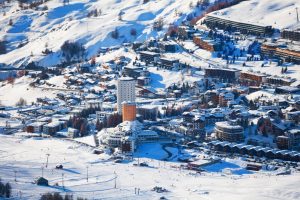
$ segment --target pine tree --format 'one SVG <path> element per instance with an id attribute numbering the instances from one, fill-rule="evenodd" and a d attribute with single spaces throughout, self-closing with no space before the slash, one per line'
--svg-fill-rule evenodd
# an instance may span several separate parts
<path id="1" fill-rule="evenodd" d="M 86 122 L 84 122 L 81 124 L 80 131 L 81 135 L 84 136 L 87 134 L 87 126 Z"/>
<path id="2" fill-rule="evenodd" d="M 98 120 L 97 119 L 96 125 L 96 129 L 97 131 L 101 131 L 103 127 L 103 123 Z"/>
<path id="3" fill-rule="evenodd" d="M 10 198 L 11 196 L 11 185 L 8 183 L 6 183 L 5 188 L 5 196 L 6 198 Z"/>
<path id="4" fill-rule="evenodd" d="M 7 52 L 6 47 L 6 42 L 4 41 L 0 41 L 0 55 L 3 54 L 5 54 Z"/>

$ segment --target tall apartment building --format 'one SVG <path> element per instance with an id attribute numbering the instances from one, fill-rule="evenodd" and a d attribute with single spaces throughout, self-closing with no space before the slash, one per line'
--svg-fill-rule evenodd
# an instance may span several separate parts
<path id="1" fill-rule="evenodd" d="M 136 104 L 131 102 L 123 102 L 122 105 L 122 119 L 123 123 L 125 121 L 134 121 L 136 118 Z"/>
<path id="2" fill-rule="evenodd" d="M 127 77 L 122 77 L 118 79 L 117 84 L 117 109 L 119 114 L 123 113 L 122 112 L 122 103 L 126 101 L 135 102 L 135 81 L 133 78 Z"/>

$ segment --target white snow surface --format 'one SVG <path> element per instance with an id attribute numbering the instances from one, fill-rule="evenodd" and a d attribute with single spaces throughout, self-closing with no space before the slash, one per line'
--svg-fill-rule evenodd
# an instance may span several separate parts
<path id="1" fill-rule="evenodd" d="M 159 199 L 159 197 L 164 196 L 169 199 L 219 199 L 230 200 L 241 199 L 245 200 L 256 199 L 290 199 L 292 200 L 300 198 L 298 187 L 300 183 L 300 174 L 298 173 L 288 176 L 279 176 L 267 175 L 263 173 L 243 173 L 243 175 L 221 175 L 225 169 L 239 170 L 242 166 L 242 162 L 238 160 L 232 161 L 229 159 L 220 163 L 205 168 L 211 172 L 198 175 L 191 171 L 177 169 L 170 166 L 179 166 L 179 163 L 159 161 L 164 155 L 160 153 L 152 153 L 163 151 L 158 144 L 148 144 L 139 148 L 137 154 L 140 162 L 147 162 L 150 167 L 141 167 L 133 166 L 132 163 L 122 163 L 118 164 L 111 161 L 107 160 L 107 155 L 96 155 L 91 153 L 91 148 L 69 141 L 64 141 L 60 139 L 28 139 L 5 136 L 0 136 L 0 176 L 3 181 L 8 181 L 12 184 L 13 190 L 13 195 L 19 194 L 21 189 L 23 199 L 38 199 L 42 193 L 49 192 L 59 192 L 63 194 L 66 192 L 74 195 L 88 198 L 115 199 Z M 42 176 L 42 166 L 43 168 L 43 176 L 48 179 L 51 186 L 58 182 L 58 186 L 45 187 L 43 186 L 38 186 L 32 183 L 35 178 Z M 150 190 L 156 186 L 160 186 L 170 191 L 166 193 L 157 193 Z M 57 164 L 62 164 L 64 167 L 63 171 L 54 169 Z M 138 196 L 134 194 L 134 188 L 140 188 L 140 193 Z M 49 154 L 49 162 L 47 168 L 46 165 L 47 154 Z M 61 188 L 63 175 L 65 191 Z M 14 171 L 16 171 L 17 182 L 15 182 L 15 175 Z M 117 177 L 115 190 L 115 176 L 114 171 Z M 87 169 L 88 171 L 88 182 L 87 179 Z M 19 148 L 10 148 L 13 146 Z"/>
<path id="2" fill-rule="evenodd" d="M 36 102 L 37 97 L 38 98 L 42 98 L 46 97 L 51 98 L 53 98 L 57 95 L 53 91 L 45 90 L 41 88 L 32 87 L 29 85 L 32 80 L 32 79 L 26 76 L 23 77 L 15 79 L 15 83 L 13 84 L 8 84 L 8 83 L 1 87 L 0 92 L 0 101 L 1 101 L 3 105 L 10 106 L 15 106 L 18 101 L 22 98 L 26 100 L 27 104 L 31 104 L 32 102 Z"/>

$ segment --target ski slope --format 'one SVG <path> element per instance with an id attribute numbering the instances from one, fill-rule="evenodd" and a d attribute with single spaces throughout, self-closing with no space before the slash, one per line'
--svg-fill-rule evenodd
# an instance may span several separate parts
<path id="1" fill-rule="evenodd" d="M 168 28 L 170 24 L 178 24 L 185 19 L 187 15 L 193 12 L 202 12 L 198 9 L 189 7 L 189 2 L 178 0 L 153 0 L 143 5 L 143 0 L 107 0 L 103 1 L 85 0 L 70 0 L 70 4 L 63 5 L 61 0 L 51 0 L 44 4 L 37 10 L 21 10 L 16 2 L 8 4 L 4 7 L 0 8 L 0 14 L 5 12 L 5 16 L 0 16 L 0 40 L 7 40 L 9 53 L 0 56 L 0 63 L 11 64 L 16 67 L 34 61 L 39 61 L 42 66 L 50 66 L 61 62 L 60 48 L 65 41 L 77 41 L 83 44 L 87 51 L 87 58 L 95 55 L 101 47 L 110 47 L 119 45 L 125 42 L 136 41 L 143 41 L 149 38 L 162 36 Z M 158 32 L 153 30 L 153 23 L 159 19 L 162 16 L 165 25 L 164 30 Z M 97 16 L 87 17 L 88 13 L 94 9 L 101 10 L 101 15 Z M 46 45 L 55 53 L 47 56 L 41 55 Z M 117 40 L 111 37 L 111 32 L 117 28 L 120 36 Z M 135 29 L 137 33 L 136 37 L 130 34 L 131 29 Z M 42 12 L 41 7 L 48 6 L 48 10 Z M 8 26 L 9 20 L 12 20 L 13 26 Z M 25 44 L 22 48 L 17 46 L 21 43 Z M 176 11 L 181 12 L 183 15 L 176 15 Z M 195 5 L 198 0 L 191 0 Z M 121 12 L 121 18 L 118 17 Z"/>
<path id="2" fill-rule="evenodd" d="M 300 173 L 294 173 L 289 176 L 276 176 L 271 174 L 257 173 L 251 172 L 244 170 L 241 160 L 228 160 L 205 168 L 210 172 L 200 175 L 192 171 L 184 170 L 180 170 L 171 166 L 179 166 L 180 163 L 159 161 L 166 155 L 159 144 L 147 144 L 141 146 L 136 153 L 140 162 L 146 161 L 150 167 L 141 167 L 133 166 L 132 163 L 137 163 L 137 158 L 135 161 L 127 163 L 115 163 L 107 159 L 108 157 L 104 155 L 96 155 L 91 153 L 91 148 L 75 143 L 58 139 L 28 139 L 4 136 L 0 136 L 0 176 L 3 181 L 8 181 L 12 184 L 14 196 L 22 193 L 22 199 L 38 199 L 40 195 L 46 192 L 55 192 L 66 193 L 91 199 L 158 199 L 163 196 L 169 199 L 198 199 L 213 200 L 213 199 L 236 200 L 241 199 L 245 200 L 258 199 L 262 200 L 277 199 L 283 199 L 295 200 L 300 199 L 299 185 L 300 183 Z M 34 179 L 43 175 L 49 181 L 50 187 L 40 186 L 33 184 Z M 156 186 L 165 188 L 170 192 L 162 193 L 157 193 L 151 190 Z M 236 170 L 238 175 L 227 175 L 219 172 L 228 169 Z M 61 163 L 64 167 L 63 171 L 54 169 L 56 165 Z M 134 194 L 135 188 L 140 188 L 140 195 Z M 48 165 L 46 165 L 47 161 L 47 154 L 49 154 Z M 10 148 L 13 146 L 19 148 Z M 178 151 L 171 151 L 175 153 Z"/>

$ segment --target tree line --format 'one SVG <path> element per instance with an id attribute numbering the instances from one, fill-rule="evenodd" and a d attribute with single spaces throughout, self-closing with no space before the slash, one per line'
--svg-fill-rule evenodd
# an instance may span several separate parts
<path id="1" fill-rule="evenodd" d="M 12 191 L 11 193 L 11 191 L 12 189 L 10 184 L 8 183 L 3 183 L 1 179 L 0 180 L 0 198 L 10 198 L 11 196 Z"/>

